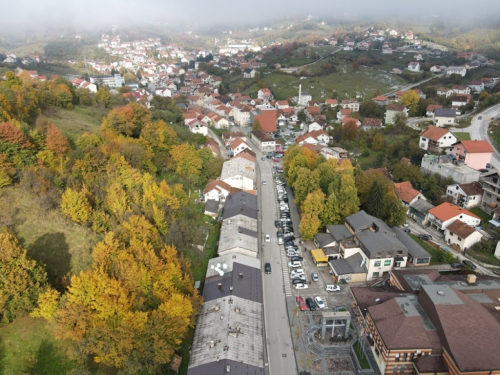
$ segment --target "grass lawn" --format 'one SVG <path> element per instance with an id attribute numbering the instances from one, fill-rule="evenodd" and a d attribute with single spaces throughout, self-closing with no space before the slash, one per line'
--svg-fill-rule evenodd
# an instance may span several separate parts
<path id="1" fill-rule="evenodd" d="M 364 353 L 364 352 L 360 343 L 358 339 L 353 345 L 354 350 L 359 364 L 360 364 L 362 370 L 369 369 L 371 368 L 368 359 Z"/>
<path id="2" fill-rule="evenodd" d="M 457 137 L 459 141 L 470 140 L 471 140 L 470 133 L 464 132 L 454 132 L 454 133 Z"/>
<path id="3" fill-rule="evenodd" d="M 84 226 L 74 223 L 62 216 L 58 209 L 46 212 L 40 208 L 36 197 L 29 193 L 13 187 L 6 187 L 1 190 L 0 201 L 0 222 L 7 222 L 11 221 L 21 243 L 31 257 L 41 263 L 45 264 L 49 279 L 53 285 L 60 286 L 63 278 L 69 273 L 76 274 L 85 269 L 92 263 L 91 252 L 92 247 L 97 243 L 100 237 Z"/>
<path id="4" fill-rule="evenodd" d="M 488 223 L 492 218 L 492 217 L 493 216 L 489 215 L 478 207 L 475 207 L 470 210 L 473 214 L 474 214 L 481 218 L 482 222 L 482 227 L 485 228 L 487 227 Z"/>
<path id="5" fill-rule="evenodd" d="M 414 234 L 410 234 L 411 237 L 421 246 L 431 255 L 431 260 L 430 264 L 433 265 L 440 264 L 444 263 L 440 261 L 440 258 L 441 254 L 445 251 L 436 248 L 425 241 L 419 238 L 415 235 Z"/>
<path id="6" fill-rule="evenodd" d="M 96 133 L 99 129 L 102 122 L 102 117 L 106 116 L 108 112 L 107 110 L 103 112 L 99 109 L 92 107 L 77 106 L 72 109 L 66 109 L 54 107 L 51 107 L 45 114 L 50 122 L 53 122 L 56 126 L 60 128 L 64 135 L 74 138 L 77 137 L 86 131 L 90 133 Z"/>
<path id="7" fill-rule="evenodd" d="M 484 263 L 493 265 L 498 266 L 500 266 L 500 259 L 496 258 L 493 254 L 489 253 L 481 252 L 476 252 L 468 250 L 467 249 L 467 254 L 468 254 L 475 258 Z"/>
<path id="8" fill-rule="evenodd" d="M 490 125 L 489 129 L 490 133 L 490 137 L 491 137 L 493 141 L 495 141 L 497 145 L 500 145 L 500 125 L 496 124 L 498 125 Z"/>
<path id="9" fill-rule="evenodd" d="M 0 373 L 8 375 L 15 374 L 36 374 L 59 375 L 68 374 L 74 367 L 74 363 L 68 359 L 65 353 L 65 346 L 64 342 L 56 340 L 51 334 L 49 330 L 48 323 L 43 319 L 37 318 L 37 319 L 29 317 L 20 317 L 8 325 L 0 329 Z"/>

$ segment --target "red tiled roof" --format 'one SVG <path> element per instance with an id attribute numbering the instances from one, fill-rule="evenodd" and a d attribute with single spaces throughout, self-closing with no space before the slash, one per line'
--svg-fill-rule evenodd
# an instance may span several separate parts
<path id="1" fill-rule="evenodd" d="M 221 190 L 216 188 L 220 187 L 230 193 L 232 193 L 240 190 L 235 188 L 234 188 L 225 182 L 221 180 L 216 180 L 209 183 L 204 190 L 204 194 L 214 189 Z"/>
<path id="2" fill-rule="evenodd" d="M 375 126 L 380 127 L 382 124 L 382 119 L 374 118 L 365 118 L 363 121 L 362 125 L 371 126 Z"/>
<path id="3" fill-rule="evenodd" d="M 385 96 L 378 96 L 373 99 L 376 101 L 383 101 L 387 100 L 387 97 Z"/>
<path id="4" fill-rule="evenodd" d="M 306 107 L 307 114 L 318 114 L 318 116 L 321 112 L 321 108 L 317 106 L 310 106 Z"/>
<path id="5" fill-rule="evenodd" d="M 469 153 L 493 153 L 493 149 L 487 140 L 471 140 L 469 141 L 461 141 L 461 143 L 466 151 Z"/>
<path id="6" fill-rule="evenodd" d="M 390 103 L 392 104 L 388 104 L 386 108 L 388 110 L 398 111 L 401 112 L 405 110 L 406 108 L 406 106 L 402 104 L 394 104 Z"/>
<path id="7" fill-rule="evenodd" d="M 409 203 L 418 196 L 419 192 L 413 188 L 411 182 L 409 181 L 405 181 L 400 183 L 395 183 L 394 186 L 396 193 L 399 198 L 405 202 Z"/>
<path id="8" fill-rule="evenodd" d="M 428 138 L 434 141 L 438 140 L 449 132 L 449 130 L 443 128 L 437 127 L 433 125 L 429 125 L 428 128 L 421 132 L 420 135 L 421 136 Z"/>
<path id="9" fill-rule="evenodd" d="M 340 114 L 343 116 L 348 115 L 352 113 L 352 110 L 350 108 L 346 108 L 344 109 L 340 109 Z"/>
<path id="10" fill-rule="evenodd" d="M 260 123 L 262 130 L 267 133 L 275 132 L 276 130 L 277 114 L 277 110 L 262 110 L 260 114 L 259 115 L 255 115 L 255 119 L 258 119 Z"/>
<path id="11" fill-rule="evenodd" d="M 459 237 L 463 239 L 465 239 L 470 236 L 470 235 L 476 231 L 475 228 L 472 227 L 466 224 L 459 220 L 456 220 L 450 224 L 446 229 L 447 230 L 455 234 Z"/>
<path id="12" fill-rule="evenodd" d="M 426 111 L 430 111 L 433 112 L 434 110 L 435 109 L 440 108 L 444 108 L 440 105 L 430 104 L 426 109 Z"/>
<path id="13" fill-rule="evenodd" d="M 442 204 L 431 209 L 428 212 L 443 222 L 453 218 L 462 214 L 466 214 L 470 216 L 475 218 L 480 219 L 479 217 L 467 210 L 451 203 L 442 203 Z"/>
<path id="14" fill-rule="evenodd" d="M 326 99 L 325 102 L 325 104 L 330 105 L 337 105 L 338 103 L 337 99 Z"/>

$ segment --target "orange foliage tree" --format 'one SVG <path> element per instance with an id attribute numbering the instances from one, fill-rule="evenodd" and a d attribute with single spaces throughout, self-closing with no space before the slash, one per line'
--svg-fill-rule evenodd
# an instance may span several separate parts
<path id="1" fill-rule="evenodd" d="M 60 130 L 54 124 L 50 124 L 47 129 L 46 138 L 45 140 L 47 148 L 56 153 L 61 155 L 67 153 L 70 149 L 68 140 L 62 135 Z"/>

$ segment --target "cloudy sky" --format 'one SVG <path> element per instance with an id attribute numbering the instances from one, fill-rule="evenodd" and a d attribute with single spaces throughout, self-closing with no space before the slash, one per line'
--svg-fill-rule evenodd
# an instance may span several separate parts
<path id="1" fill-rule="evenodd" d="M 156 21 L 205 24 L 232 25 L 242 23 L 246 25 L 257 24 L 269 19 L 286 16 L 303 16 L 312 15 L 331 18 L 354 17 L 378 17 L 382 18 L 400 16 L 405 18 L 422 17 L 436 18 L 435 16 L 451 20 L 473 20 L 477 23 L 482 17 L 500 16 L 500 0 L 482 0 L 474 2 L 467 0 L 422 0 L 412 3 L 388 0 L 276 0 L 261 2 L 218 0 L 193 0 L 189 1 L 159 0 L 4 0 L 0 7 L 0 26 L 18 27 L 25 24 L 32 27 L 45 26 L 99 26 L 117 23 L 124 25 L 129 22 L 146 22 L 152 19 Z"/>

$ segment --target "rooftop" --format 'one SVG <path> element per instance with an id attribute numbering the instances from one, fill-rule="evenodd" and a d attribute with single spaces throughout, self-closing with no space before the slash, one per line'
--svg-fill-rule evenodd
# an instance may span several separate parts
<path id="1" fill-rule="evenodd" d="M 456 116 L 456 111 L 455 109 L 443 108 L 436 108 L 434 111 L 434 116 L 437 117 L 450 117 L 455 118 Z"/>
<path id="2" fill-rule="evenodd" d="M 459 220 L 456 220 L 447 226 L 446 230 L 447 230 L 455 234 L 459 237 L 463 239 L 467 238 L 476 231 L 476 229 L 466 224 Z"/>
<path id="3" fill-rule="evenodd" d="M 409 204 L 411 202 L 420 194 L 420 192 L 414 189 L 410 181 L 406 181 L 399 183 L 395 183 L 394 186 L 397 196 L 403 201 Z"/>
<path id="4" fill-rule="evenodd" d="M 257 220 L 258 213 L 257 196 L 252 194 L 241 191 L 227 196 L 225 204 L 223 216 L 224 220 L 239 215 L 244 215 Z"/>
<path id="5" fill-rule="evenodd" d="M 210 259 L 207 267 L 206 278 L 208 278 L 216 276 L 220 276 L 220 272 L 217 269 L 221 270 L 226 274 L 232 272 L 234 264 L 239 263 L 253 268 L 260 269 L 260 260 L 258 259 L 240 254 L 227 254 L 225 255 Z"/>
<path id="6" fill-rule="evenodd" d="M 451 203 L 443 203 L 431 209 L 429 212 L 431 214 L 435 217 L 443 222 L 458 216 L 465 214 L 475 218 L 480 219 L 479 217 L 467 210 Z"/>
<path id="7" fill-rule="evenodd" d="M 449 130 L 444 128 L 433 126 L 435 125 L 429 125 L 425 130 L 420 133 L 420 136 L 428 138 L 437 142 L 440 138 L 449 133 Z"/>
<path id="8" fill-rule="evenodd" d="M 240 175 L 244 176 L 255 181 L 256 180 L 255 167 L 255 163 L 252 162 L 243 158 L 236 158 L 224 162 L 221 174 L 221 179 L 224 180 L 229 179 L 235 176 Z"/>
<path id="9" fill-rule="evenodd" d="M 460 142 L 468 153 L 493 153 L 493 149 L 487 140 L 471 140 L 469 141 L 462 141 Z"/>
<path id="10" fill-rule="evenodd" d="M 396 233 L 397 237 L 403 244 L 408 250 L 408 252 L 414 259 L 419 258 L 431 258 L 431 256 L 428 252 L 409 236 L 409 234 L 405 232 L 402 228 L 396 227 L 392 227 L 393 231 Z"/>

